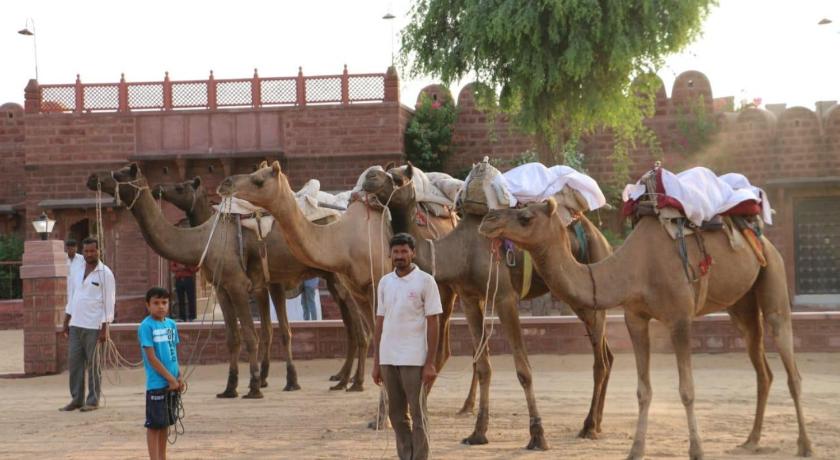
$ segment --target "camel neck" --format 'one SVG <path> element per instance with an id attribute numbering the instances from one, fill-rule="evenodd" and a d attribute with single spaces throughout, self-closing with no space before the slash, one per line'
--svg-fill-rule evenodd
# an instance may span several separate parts
<path id="1" fill-rule="evenodd" d="M 190 265 L 197 265 L 200 261 L 203 245 L 196 241 L 206 242 L 210 231 L 209 224 L 187 229 L 176 227 L 166 220 L 149 190 L 145 189 L 139 192 L 140 196 L 131 211 L 137 221 L 145 241 L 161 256 L 167 259 Z"/>
<path id="2" fill-rule="evenodd" d="M 274 217 L 283 234 L 292 255 L 303 264 L 326 271 L 341 272 L 345 270 L 348 263 L 352 263 L 350 259 L 348 245 L 339 243 L 346 238 L 347 232 L 356 233 L 359 229 L 349 227 L 348 223 L 358 211 L 359 203 L 351 203 L 346 213 L 336 222 L 325 225 L 317 225 L 307 220 L 296 201 L 293 192 L 287 182 L 279 182 L 279 188 L 275 199 L 270 200 L 267 209 Z"/>
<path id="3" fill-rule="evenodd" d="M 206 194 L 202 194 L 197 196 L 191 208 L 186 213 L 191 226 L 196 227 L 210 220 L 213 214 L 213 210 L 209 202 L 209 200 Z"/>
<path id="4" fill-rule="evenodd" d="M 541 246 L 530 251 L 541 276 L 553 293 L 565 301 L 590 308 L 605 309 L 616 307 L 633 298 L 637 286 L 638 270 L 632 260 L 627 260 L 627 252 L 624 245 L 611 256 L 597 263 L 588 266 L 577 262 L 572 253 L 567 231 L 558 218 L 554 215 L 550 221 L 549 235 L 556 235 L 544 242 Z"/>

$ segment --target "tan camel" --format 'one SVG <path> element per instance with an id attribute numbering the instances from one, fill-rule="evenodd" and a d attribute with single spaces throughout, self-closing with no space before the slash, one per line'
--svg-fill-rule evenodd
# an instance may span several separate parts
<path id="1" fill-rule="evenodd" d="M 99 188 L 103 191 L 122 200 L 135 217 L 145 240 L 153 250 L 166 259 L 194 266 L 199 265 L 206 245 L 208 250 L 201 269 L 205 279 L 217 281 L 218 285 L 217 294 L 225 322 L 227 345 L 229 353 L 229 375 L 225 390 L 216 396 L 220 398 L 232 398 L 237 396 L 238 376 L 238 362 L 240 347 L 239 321 L 248 356 L 250 377 L 249 391 L 243 398 L 262 398 L 259 363 L 259 350 L 255 329 L 248 302 L 249 294 L 252 288 L 251 281 L 241 266 L 235 246 L 236 232 L 231 223 L 220 221 L 215 231 L 210 221 L 193 228 L 178 228 L 166 220 L 150 192 L 147 182 L 136 163 L 132 164 L 115 171 L 104 171 L 91 174 L 87 182 L 88 188 L 95 191 Z M 289 353 L 287 381 L 287 389 L 293 389 L 297 386 L 296 373 Z M 267 306 L 260 309 L 267 312 Z M 207 245 L 212 235 L 213 240 Z"/>
<path id="2" fill-rule="evenodd" d="M 364 344 L 359 351 L 359 360 L 354 384 L 349 390 L 362 391 L 365 377 L 364 368 L 373 329 L 374 314 L 375 284 L 381 276 L 390 269 L 390 261 L 386 258 L 388 240 L 391 234 L 389 226 L 383 224 L 383 212 L 358 201 L 354 201 L 338 221 L 327 225 L 315 225 L 307 220 L 298 206 L 287 178 L 282 172 L 279 163 L 275 161 L 271 166 L 263 166 L 251 174 L 234 175 L 225 179 L 219 186 L 219 194 L 239 197 L 267 210 L 274 216 L 292 255 L 305 265 L 337 274 L 339 280 L 349 291 L 364 323 L 364 330 L 360 335 L 359 342 Z"/>
<path id="3" fill-rule="evenodd" d="M 409 232 L 419 239 L 416 262 L 422 269 L 434 273 L 437 281 L 455 290 L 461 298 L 475 344 L 481 340 L 486 305 L 493 300 L 486 297 L 489 270 L 492 263 L 489 252 L 491 241 L 479 235 L 477 230 L 481 217 L 467 213 L 454 231 L 431 245 L 423 243 L 421 230 L 414 217 L 417 205 L 413 187 L 409 186 L 413 169 L 409 166 L 404 169 L 392 169 L 387 172 L 371 172 L 365 184 L 366 190 L 376 193 L 380 202 L 390 198 L 389 205 L 393 218 L 392 223 L 395 232 Z M 521 335 L 517 304 L 523 281 L 523 259 L 521 251 L 517 255 L 517 266 L 512 269 L 502 268 L 499 272 L 499 289 L 494 303 L 504 331 L 513 349 L 518 377 L 525 391 L 529 409 L 531 438 L 528 449 L 547 449 L 548 445 L 544 437 L 532 387 L 531 371 Z M 607 384 L 613 357 L 606 342 L 605 327 L 605 313 L 588 310 L 571 303 L 573 310 L 584 321 L 591 340 L 595 357 L 593 395 L 590 409 L 579 437 L 595 438 L 600 430 Z M 489 419 L 489 387 L 491 372 L 488 353 L 485 348 L 474 368 L 481 388 L 478 416 L 474 432 L 463 442 L 467 444 L 484 444 L 488 442 L 486 435 Z M 600 260 L 611 254 L 610 245 L 593 224 L 582 217 L 589 244 L 588 259 Z M 547 288 L 536 276 L 526 298 L 533 298 L 547 293 Z M 475 381 L 462 410 L 470 410 L 474 399 Z"/>
<path id="4" fill-rule="evenodd" d="M 551 201 L 521 209 L 490 211 L 479 229 L 487 237 L 509 239 L 533 253 L 537 269 L 556 295 L 587 308 L 602 309 L 624 306 L 625 320 L 634 347 L 638 376 L 638 423 L 629 458 L 640 459 L 644 457 L 648 417 L 652 393 L 649 374 L 650 348 L 648 328 L 650 319 L 657 319 L 669 329 L 679 372 L 679 392 L 686 411 L 690 440 L 689 456 L 693 459 L 703 458 L 703 451 L 694 411 L 694 389 L 691 361 L 691 322 L 694 317 L 725 309 L 745 336 L 750 358 L 757 372 L 758 398 L 754 426 L 743 447 L 755 450 L 759 443 L 765 407 L 772 376 L 765 357 L 762 317 L 767 321 L 788 375 L 788 385 L 795 405 L 799 429 L 798 456 L 811 456 L 812 450 L 806 431 L 800 402 L 801 380 L 794 358 L 791 313 L 783 261 L 778 251 L 767 239 L 762 237 L 767 264 L 763 269 L 747 244 L 733 249 L 724 231 L 704 232 L 705 250 L 716 262 L 699 283 L 689 284 L 674 242 L 655 217 L 644 217 L 615 254 L 599 263 L 584 266 L 573 259 L 569 246 L 569 239 L 556 213 L 556 202 Z M 687 245 L 691 265 L 703 259 L 698 245 Z"/>
<path id="5" fill-rule="evenodd" d="M 346 289 L 338 283 L 334 274 L 304 266 L 292 256 L 285 241 L 275 226 L 264 236 L 269 260 L 269 291 L 278 293 L 292 286 L 297 286 L 302 279 L 318 276 L 326 280 L 329 291 L 339 307 L 346 331 L 348 340 L 347 353 L 344 364 L 337 374 L 331 376 L 330 380 L 340 382 L 330 389 L 346 389 L 350 379 L 353 361 L 359 346 L 357 339 L 360 327 L 357 312 L 349 308 L 347 302 L 353 302 Z M 185 212 L 192 226 L 197 226 L 209 220 L 213 215 L 214 211 L 199 176 L 191 180 L 178 183 L 160 184 L 154 187 L 153 194 L 157 197 L 170 202 Z M 291 362 L 291 332 L 286 315 L 286 296 L 276 298 L 272 295 L 277 315 L 283 344 L 288 353 L 286 357 L 287 362 Z M 266 387 L 265 380 L 270 360 L 271 328 L 261 327 L 261 340 L 260 345 L 262 386 Z M 243 229 L 243 239 L 249 264 L 261 264 L 260 255 L 261 243 L 254 232 Z M 248 273 L 254 286 L 264 285 L 264 273 L 260 266 L 256 271 L 252 268 Z M 270 325 L 270 316 L 261 309 L 261 325 Z M 328 223 L 324 219 L 315 223 L 322 224 Z M 260 295 L 262 291 L 256 290 L 255 296 Z"/>

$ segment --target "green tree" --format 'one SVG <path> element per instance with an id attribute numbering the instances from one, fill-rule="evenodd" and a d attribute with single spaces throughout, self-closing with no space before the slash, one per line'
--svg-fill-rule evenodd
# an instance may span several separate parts
<path id="1" fill-rule="evenodd" d="M 405 130 L 405 147 L 407 160 L 411 161 L 414 165 L 425 171 L 441 171 L 446 158 L 449 156 L 452 139 L 452 129 L 456 116 L 455 108 L 450 100 L 442 101 L 433 100 L 428 95 L 423 94 L 413 116 Z"/>
<path id="2" fill-rule="evenodd" d="M 694 39 L 715 0 L 638 0 L 634 1 L 600 0 L 417 0 L 412 9 L 410 24 L 402 31 L 402 60 L 412 76 L 431 75 L 447 83 L 474 76 L 482 84 L 476 85 L 479 104 L 488 109 L 493 107 L 498 93 L 498 108 L 512 116 L 525 131 L 535 135 L 541 161 L 547 164 L 562 162 L 564 144 L 599 127 L 608 128 L 616 138 L 616 151 L 625 156 L 645 129 L 642 120 L 654 112 L 655 78 L 649 78 L 663 63 L 665 56 L 679 50 Z"/>

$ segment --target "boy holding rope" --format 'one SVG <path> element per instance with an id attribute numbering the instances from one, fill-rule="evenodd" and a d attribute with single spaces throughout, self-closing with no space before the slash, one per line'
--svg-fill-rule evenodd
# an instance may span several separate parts
<path id="1" fill-rule="evenodd" d="M 184 388 L 177 357 L 177 345 L 179 341 L 176 323 L 168 317 L 170 293 L 162 287 L 153 287 L 147 291 L 145 298 L 149 315 L 141 323 L 138 329 L 138 334 L 146 375 L 146 412 L 147 444 L 151 460 L 165 460 L 168 428 L 176 423 L 179 394 Z"/>
<path id="2" fill-rule="evenodd" d="M 429 454 L 426 409 L 426 395 L 437 374 L 434 363 L 438 338 L 438 316 L 443 312 L 439 292 L 433 277 L 413 265 L 415 241 L 411 234 L 399 233 L 390 240 L 390 257 L 395 270 L 382 278 L 379 283 L 375 330 L 375 350 L 372 377 L 377 386 L 384 382 L 389 404 L 389 418 L 395 432 L 398 457 L 402 460 L 426 460 Z M 408 417 L 410 409 L 411 423 Z"/>

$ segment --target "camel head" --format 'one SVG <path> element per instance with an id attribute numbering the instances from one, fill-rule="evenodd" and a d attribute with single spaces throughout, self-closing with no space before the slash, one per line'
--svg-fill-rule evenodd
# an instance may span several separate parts
<path id="1" fill-rule="evenodd" d="M 148 184 L 137 163 L 131 163 L 121 168 L 113 171 L 100 171 L 92 173 L 88 178 L 86 185 L 89 190 L 96 191 L 99 189 L 125 203 L 133 203 L 144 188 L 148 188 Z M 118 193 L 118 197 L 114 196 Z"/>
<path id="2" fill-rule="evenodd" d="M 393 162 L 386 166 L 386 170 L 371 169 L 366 173 L 362 188 L 365 192 L 375 195 L 377 199 L 380 203 L 387 203 L 399 206 L 407 205 L 415 200 L 415 193 L 412 181 L 414 170 L 413 165 L 409 162 L 406 166 L 400 167 L 395 167 Z"/>
<path id="3" fill-rule="evenodd" d="M 543 242 L 549 238 L 564 238 L 566 233 L 562 231 L 558 232 L 553 232 L 554 224 L 559 222 L 556 212 L 557 202 L 551 197 L 547 202 L 530 204 L 523 208 L 514 208 L 490 210 L 483 219 L 479 229 L 480 233 L 489 238 L 504 238 L 513 242 L 518 246 L 526 250 L 531 250 L 541 247 Z"/>
<path id="4" fill-rule="evenodd" d="M 222 181 L 217 191 L 221 196 L 233 196 L 247 201 L 258 207 L 268 208 L 282 190 L 290 190 L 287 177 L 282 171 L 278 161 L 274 161 L 270 166 L 266 162 L 262 162 L 259 168 L 251 174 L 240 174 L 231 176 Z"/>
<path id="5" fill-rule="evenodd" d="M 201 178 L 197 175 L 194 179 L 182 182 L 159 184 L 153 188 L 153 195 L 155 198 L 162 199 L 173 204 L 182 211 L 189 212 L 193 210 L 196 200 L 206 194 L 206 190 L 201 185 Z"/>

